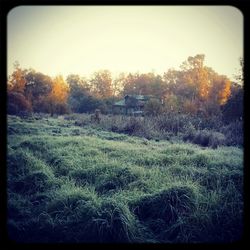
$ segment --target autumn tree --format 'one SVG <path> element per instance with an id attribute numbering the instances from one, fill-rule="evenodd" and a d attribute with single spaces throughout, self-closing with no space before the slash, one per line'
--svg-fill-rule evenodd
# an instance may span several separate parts
<path id="1" fill-rule="evenodd" d="M 67 83 L 66 83 L 61 75 L 59 75 L 53 79 L 51 92 L 49 94 L 47 98 L 47 99 L 49 110 L 52 116 L 55 112 L 56 113 L 60 114 L 68 112 L 67 108 L 67 101 L 69 93 L 69 87 Z"/>
<path id="2" fill-rule="evenodd" d="M 27 81 L 26 80 L 26 76 L 27 70 L 22 69 L 17 61 L 14 65 L 14 70 L 12 74 L 9 77 L 7 84 L 7 112 L 10 114 L 19 114 L 20 111 L 24 111 L 31 112 L 32 110 L 32 106 L 30 102 L 26 99 L 25 94 L 25 89 Z"/>
<path id="3" fill-rule="evenodd" d="M 14 65 L 14 70 L 12 74 L 10 76 L 8 80 L 7 87 L 8 85 L 8 91 L 16 92 L 24 94 L 26 84 L 26 80 L 25 75 L 26 77 L 27 70 L 25 70 L 21 68 L 19 63 L 17 62 L 15 62 Z"/>
<path id="4" fill-rule="evenodd" d="M 201 54 L 199 54 L 193 57 L 188 57 L 187 61 L 183 62 L 181 66 L 182 70 L 181 74 L 178 76 L 180 77 L 179 82 L 180 82 L 185 85 L 192 90 L 192 99 L 196 99 L 205 100 L 208 98 L 210 87 L 210 82 L 208 78 L 208 74 L 206 68 L 205 66 L 204 68 L 204 63 L 205 55 Z"/>
<path id="5" fill-rule="evenodd" d="M 231 83 L 227 77 L 219 75 L 215 71 L 208 67 L 204 65 L 204 61 L 205 57 L 203 54 L 199 54 L 193 57 L 190 57 L 180 65 L 181 70 L 176 70 L 172 69 L 164 73 L 163 79 L 166 84 L 167 88 L 167 95 L 174 95 L 178 98 L 178 102 L 182 107 L 182 111 L 186 113 L 190 113 L 195 114 L 201 111 L 207 113 L 207 115 L 211 115 L 214 111 L 215 114 L 220 111 L 220 106 L 224 104 L 229 99 L 230 93 Z"/>
<path id="6" fill-rule="evenodd" d="M 217 103 L 218 101 L 219 105 L 222 105 L 226 103 L 230 95 L 231 91 L 231 83 L 229 79 L 225 76 L 220 76 L 218 80 L 217 78 L 213 83 L 213 87 L 212 91 L 211 92 L 214 97 L 215 96 L 213 92 L 214 92 L 213 90 L 216 89 L 217 96 Z"/>

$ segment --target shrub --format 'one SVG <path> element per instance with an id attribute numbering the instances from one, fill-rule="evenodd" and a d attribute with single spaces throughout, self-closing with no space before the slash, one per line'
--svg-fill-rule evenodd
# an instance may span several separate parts
<path id="1" fill-rule="evenodd" d="M 125 125 L 122 131 L 127 134 L 132 135 L 136 133 L 136 132 L 141 130 L 143 129 L 143 125 L 141 121 L 140 120 L 133 117 L 130 117 L 130 118 Z"/>
<path id="2" fill-rule="evenodd" d="M 18 115 L 20 111 L 32 112 L 32 107 L 30 102 L 27 100 L 23 94 L 16 92 L 11 92 L 9 93 L 8 94 L 8 108 L 7 110 L 8 114 L 17 115 Z"/>
<path id="3" fill-rule="evenodd" d="M 201 146 L 205 147 L 209 147 L 216 148 L 219 146 L 225 145 L 226 139 L 226 138 L 223 134 L 219 132 L 215 132 L 205 129 L 203 130 L 199 130 L 197 131 L 191 130 L 185 134 L 184 133 L 183 140 L 185 141 L 189 141 L 195 144 L 201 145 Z"/>
<path id="4" fill-rule="evenodd" d="M 162 105 L 160 101 L 156 99 L 152 99 L 148 101 L 145 106 L 144 111 L 146 115 L 153 115 L 153 116 L 161 114 L 162 110 Z"/>
<path id="5" fill-rule="evenodd" d="M 225 135 L 219 132 L 212 132 L 209 139 L 209 146 L 211 146 L 213 148 L 217 148 L 219 146 L 225 145 L 226 141 L 226 137 L 224 136 Z"/>
<path id="6" fill-rule="evenodd" d="M 236 122 L 231 122 L 231 123 L 222 127 L 221 126 L 220 132 L 222 132 L 226 137 L 226 145 L 231 146 L 235 146 L 240 145 L 238 146 L 243 146 L 244 141 L 243 126 L 243 122 L 241 121 L 234 121 Z"/>

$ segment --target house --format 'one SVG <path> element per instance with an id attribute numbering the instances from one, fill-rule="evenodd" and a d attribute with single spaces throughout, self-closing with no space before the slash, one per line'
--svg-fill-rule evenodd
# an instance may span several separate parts
<path id="1" fill-rule="evenodd" d="M 149 97 L 142 95 L 125 95 L 123 100 L 118 101 L 113 104 L 113 113 L 117 114 L 134 115 L 142 115 L 143 113 L 145 103 L 149 100 Z"/>

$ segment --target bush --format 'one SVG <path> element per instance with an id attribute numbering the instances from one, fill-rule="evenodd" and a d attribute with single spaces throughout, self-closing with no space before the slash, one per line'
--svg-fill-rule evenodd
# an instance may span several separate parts
<path id="1" fill-rule="evenodd" d="M 234 121 L 236 122 L 231 122 L 231 123 L 222 127 L 221 126 L 220 132 L 222 132 L 226 137 L 226 145 L 231 146 L 235 146 L 240 145 L 238 146 L 243 146 L 244 141 L 243 126 L 243 121 Z"/>
<path id="2" fill-rule="evenodd" d="M 133 117 L 130 117 L 130 118 L 126 123 L 122 131 L 123 132 L 127 134 L 132 135 L 136 133 L 138 131 L 139 131 L 143 130 L 143 126 L 142 122 L 138 119 Z"/>
<path id="3" fill-rule="evenodd" d="M 27 100 L 23 94 L 16 92 L 12 92 L 8 93 L 8 108 L 7 110 L 8 114 L 17 115 L 22 111 L 30 112 L 32 111 L 32 107 L 30 102 Z"/>
<path id="4" fill-rule="evenodd" d="M 242 120 L 243 114 L 243 98 L 244 92 L 243 94 L 243 90 L 241 87 L 235 94 L 230 97 L 226 104 L 222 107 L 223 117 L 224 121 L 227 122 L 231 122 L 239 120 Z"/>
<path id="5" fill-rule="evenodd" d="M 162 105 L 160 101 L 156 99 L 152 99 L 148 101 L 145 106 L 144 111 L 146 115 L 154 115 L 152 116 L 158 115 L 162 113 Z"/>
<path id="6" fill-rule="evenodd" d="M 218 132 L 215 132 L 204 129 L 205 130 L 201 130 L 195 131 L 191 130 L 191 131 L 183 136 L 183 140 L 192 142 L 192 143 L 200 145 L 204 147 L 209 147 L 216 148 L 219 146 L 225 145 L 226 141 L 226 137 L 222 133 Z"/>

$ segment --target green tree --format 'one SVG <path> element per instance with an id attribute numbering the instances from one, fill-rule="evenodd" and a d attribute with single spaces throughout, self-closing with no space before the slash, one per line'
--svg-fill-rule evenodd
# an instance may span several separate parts
<path id="1" fill-rule="evenodd" d="M 82 108 L 86 104 L 82 104 L 88 101 L 88 96 L 90 96 L 90 87 L 88 83 L 87 79 L 83 78 L 78 75 L 77 75 L 72 74 L 67 77 L 66 82 L 67 82 L 69 86 L 69 90 L 68 103 L 72 111 L 78 113 L 83 112 L 84 109 L 85 111 L 87 110 Z"/>
<path id="2" fill-rule="evenodd" d="M 31 102 L 33 109 L 36 112 L 48 112 L 47 103 L 47 99 L 52 89 L 53 82 L 51 78 L 51 77 L 40 72 L 36 72 L 35 70 L 31 69 L 29 71 L 28 69 L 26 76 L 25 75 L 26 83 L 25 90 L 24 92 L 26 97 L 29 102 Z"/>
<path id="3" fill-rule="evenodd" d="M 133 95 L 146 95 L 153 96 L 159 98 L 163 98 L 166 93 L 166 87 L 160 75 L 155 75 L 154 73 L 150 72 L 151 73 L 143 74 L 136 73 L 134 74 L 128 74 L 123 81 L 123 95 L 128 95 L 126 94 Z"/>
<path id="4" fill-rule="evenodd" d="M 94 97 L 101 99 L 106 98 L 112 97 L 113 95 L 112 83 L 112 79 L 111 72 L 107 70 L 101 70 L 99 71 L 94 73 L 91 78 L 90 80 L 91 86 L 91 91 Z"/>

